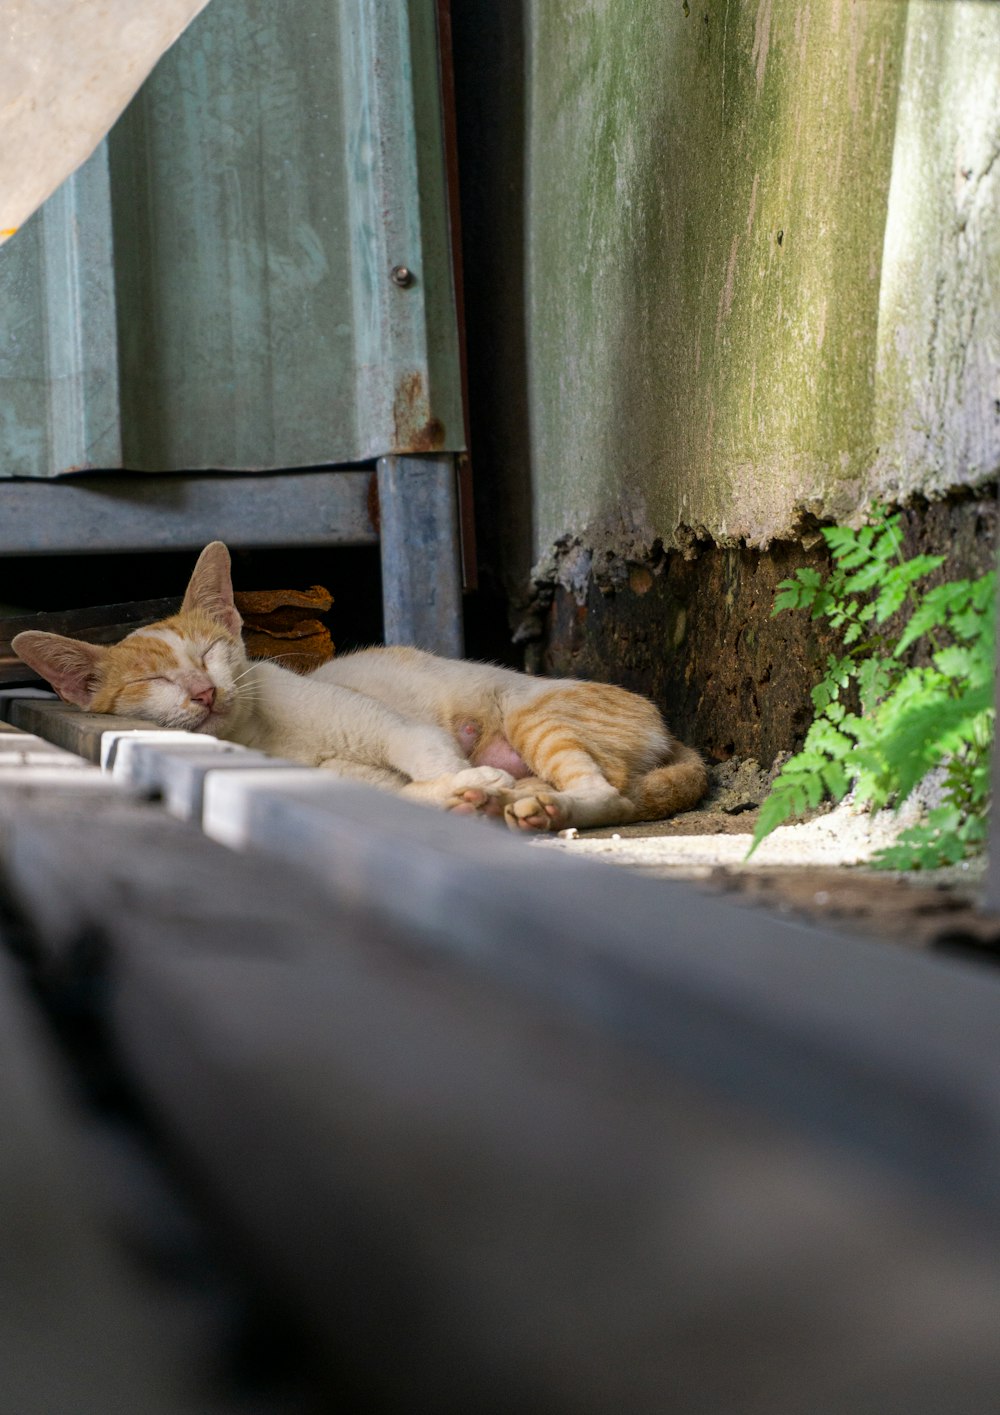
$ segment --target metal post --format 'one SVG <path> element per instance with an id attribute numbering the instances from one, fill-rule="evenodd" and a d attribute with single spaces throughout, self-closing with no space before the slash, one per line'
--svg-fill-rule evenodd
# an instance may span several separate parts
<path id="1" fill-rule="evenodd" d="M 463 656 L 463 641 L 459 539 L 454 457 L 447 454 L 436 456 L 389 456 L 378 459 L 378 479 L 385 644 L 411 645 L 454 658 Z"/>

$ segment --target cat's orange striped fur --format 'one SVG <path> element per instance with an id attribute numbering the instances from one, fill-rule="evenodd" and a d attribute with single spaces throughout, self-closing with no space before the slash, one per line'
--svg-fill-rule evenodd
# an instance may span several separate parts
<path id="1" fill-rule="evenodd" d="M 243 649 L 225 545 L 216 541 L 201 553 L 179 615 L 135 631 L 117 645 L 102 647 L 32 630 L 15 637 L 14 649 L 68 701 L 95 711 L 115 713 L 209 734 L 329 770 L 456 812 L 503 816 L 512 829 L 526 831 L 607 825 L 664 817 L 694 806 L 706 790 L 706 770 L 697 752 L 674 741 L 652 702 L 616 686 L 573 680 L 541 679 L 492 665 L 444 659 L 412 648 L 369 649 L 341 657 L 302 677 L 270 661 L 250 662 Z"/>
<path id="2" fill-rule="evenodd" d="M 531 762 L 533 774 L 562 792 L 571 793 L 592 782 L 595 770 L 633 809 L 603 809 L 598 803 L 604 797 L 599 788 L 595 802 L 601 821 L 583 821 L 580 811 L 570 812 L 578 824 L 614 824 L 667 817 L 691 807 L 704 795 L 707 783 L 704 765 L 698 753 L 669 737 L 656 707 L 648 700 L 611 684 L 570 682 L 551 689 L 521 708 L 512 708 L 504 718 L 504 734 L 526 763 Z M 516 804 L 514 814 L 523 819 L 524 798 Z"/>

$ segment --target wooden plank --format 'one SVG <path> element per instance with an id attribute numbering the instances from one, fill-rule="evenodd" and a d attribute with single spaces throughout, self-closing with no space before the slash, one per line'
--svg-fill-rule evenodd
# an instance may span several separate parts
<path id="1" fill-rule="evenodd" d="M 100 775 L 80 756 L 55 745 L 44 738 L 27 732 L 8 723 L 0 721 L 0 789 L 18 792 L 29 787 L 33 790 L 53 787 L 75 789 L 79 786 L 88 789 L 100 782 Z"/>
<path id="2" fill-rule="evenodd" d="M 48 767 L 69 767 L 79 770 L 87 765 L 80 757 L 59 747 L 40 736 L 26 732 L 7 723 L 0 722 L 0 769 L 7 773 L 10 769 L 38 765 Z"/>
<path id="3" fill-rule="evenodd" d="M 0 774 L 0 790 L 7 791 L 38 793 L 55 791 L 58 795 L 68 790 L 76 794 L 84 793 L 89 796 L 102 793 L 109 785 L 102 775 L 87 763 L 77 760 L 67 764 L 62 762 L 52 765 L 38 761 L 25 765 L 5 766 Z"/>
<path id="4" fill-rule="evenodd" d="M 221 771 L 245 771 L 249 769 L 271 771 L 303 770 L 288 761 L 227 743 L 208 741 L 157 744 L 137 738 L 125 761 L 119 761 L 121 753 L 116 754 L 114 773 L 118 779 L 133 785 L 138 789 L 159 795 L 168 813 L 182 820 L 201 824 L 204 784 L 210 773 Z"/>
<path id="5" fill-rule="evenodd" d="M 180 959 L 174 932 L 137 917 L 118 926 L 122 949 L 115 995 L 115 1033 L 174 1137 L 220 1197 L 323 1351 L 394 1409 L 662 1413 L 666 1390 L 673 1413 L 726 1409 L 727 1392 L 752 1390 L 761 1412 L 840 1412 L 847 1408 L 980 1412 L 1000 1369 L 988 1296 L 1000 1275 L 995 1259 L 947 1239 L 947 1225 L 887 1176 L 811 1147 L 795 1135 L 662 1077 L 626 1051 L 472 980 L 418 972 L 381 956 L 370 934 L 315 931 L 309 965 L 301 956 L 250 965 L 234 951 L 247 933 L 196 928 Z M 969 1325 L 957 1345 L 938 1295 L 945 1288 Z M 852 1319 L 859 1309 L 875 1315 L 864 1336 Z"/>
<path id="6" fill-rule="evenodd" d="M 17 811 L 8 822 L 7 866 L 43 936 L 63 947 L 66 921 L 100 929 L 109 946 L 99 989 L 118 1051 L 176 1153 L 212 1195 L 246 1258 L 283 1298 L 327 1367 L 324 1391 L 362 1391 L 368 1408 L 596 1415 L 612 1410 L 693 1415 L 736 1408 L 765 1415 L 826 1415 L 906 1409 L 909 1415 L 977 1415 L 989 1408 L 1000 1372 L 994 1313 L 1000 1261 L 966 1214 L 917 1200 L 909 1178 L 817 1141 L 801 1125 L 722 1100 L 716 1087 L 685 1080 L 642 1049 L 440 954 L 430 955 L 293 870 L 227 852 L 150 810 L 98 812 L 84 835 L 62 812 Z"/>
<path id="7" fill-rule="evenodd" d="M 16 745 L 41 744 L 47 746 L 50 751 L 60 751 L 55 746 L 34 734 L 26 732 L 6 722 L 0 721 L 0 749 L 9 749 Z"/>
<path id="8" fill-rule="evenodd" d="M 13 891 L 29 911 L 53 962 L 60 960 L 87 929 L 102 929 L 131 896 L 153 917 L 177 920 L 185 927 L 193 917 L 203 917 L 221 928 L 226 918 L 243 919 L 248 909 L 277 927 L 295 925 L 295 902 L 313 896 L 318 918 L 322 894 L 278 862 L 268 861 L 262 877 L 259 859 L 251 863 L 205 837 L 199 830 L 169 816 L 155 804 L 133 798 L 108 773 L 87 772 L 106 788 L 92 797 L 69 791 L 31 792 L 29 787 L 7 788 L 0 773 L 0 847 Z M 285 887 L 286 876 L 295 882 Z"/>
<path id="9" fill-rule="evenodd" d="M 119 781 L 149 792 L 159 793 L 162 783 L 161 774 L 156 768 L 165 749 L 170 759 L 185 759 L 193 754 L 198 758 L 217 761 L 228 756 L 244 759 L 249 750 L 237 744 L 223 741 L 209 735 L 166 730 L 160 731 L 106 734 L 102 748 L 102 765 Z M 260 753 L 252 753 L 253 757 L 265 757 Z"/>
<path id="10" fill-rule="evenodd" d="M 106 771 L 110 771 L 122 784 L 147 786 L 152 783 L 139 782 L 134 767 L 140 758 L 134 756 L 136 748 L 161 745 L 169 745 L 178 751 L 194 749 L 200 752 L 211 751 L 220 754 L 233 750 L 238 752 L 242 750 L 208 735 L 202 735 L 180 729 L 159 728 L 147 723 L 142 728 L 108 729 L 102 732 L 99 765 Z"/>
<path id="11" fill-rule="evenodd" d="M 209 833 L 308 870 L 336 901 L 349 901 L 407 931 L 416 946 L 452 956 L 617 1032 L 631 1044 L 648 1048 L 675 1069 L 722 1086 L 740 1099 L 794 1113 L 835 1143 L 852 1145 L 906 1169 L 920 1182 L 952 1189 L 1000 1223 L 1000 1097 L 992 1083 L 1000 1047 L 1000 978 L 951 961 L 895 950 L 705 894 L 683 882 L 645 879 L 589 861 L 560 858 L 490 825 L 444 815 L 344 782 L 326 784 L 320 775 L 303 785 L 256 773 L 211 776 L 205 786 L 204 824 Z"/>
<path id="12" fill-rule="evenodd" d="M 295 1370 L 275 1382 L 266 1375 L 249 1386 L 243 1362 L 232 1354 L 251 1312 L 268 1313 L 272 1298 L 249 1284 L 245 1272 L 230 1264 L 198 1212 L 202 1196 L 192 1195 L 164 1168 L 162 1148 L 151 1140 L 132 1100 L 124 1115 L 107 1096 L 122 1079 L 100 1036 L 89 1031 L 91 1000 L 85 976 L 68 967 L 68 953 L 46 947 L 23 914 L 19 919 L 18 951 L 39 965 L 39 989 L 57 1018 L 70 1018 L 71 1047 L 58 1053 L 38 1034 L 38 997 L 8 997 L 5 939 L 0 933 L 0 1115 L 5 1141 L 0 1154 L 0 1366 L 4 1408 L 26 1415 L 106 1415 L 110 1410 L 176 1415 L 306 1415 L 316 1410 L 296 1352 Z M 129 834 L 155 811 L 132 804 L 107 775 L 89 767 L 39 791 L 36 771 L 16 786 L 0 772 L 0 855 L 6 860 L 4 825 L 27 811 L 72 823 L 72 837 L 64 837 L 60 857 L 67 859 L 102 809 L 115 809 Z M 84 938 L 86 911 L 72 918 L 58 908 L 69 904 L 58 867 L 49 873 L 51 920 L 62 919 L 68 951 Z M 33 1133 L 51 1142 L 40 1163 L 11 1107 L 12 1096 L 24 1104 Z M 283 1338 L 278 1335 L 271 1356 L 280 1360 Z M 87 1081 L 99 1076 L 95 1105 Z M 102 872 L 91 860 L 86 868 L 93 878 Z M 22 1219 L 29 1206 L 35 1231 Z M 12 896 L 5 890 L 4 909 L 10 911 Z M 92 785 L 84 802 L 81 781 Z M 71 1080 L 73 1105 L 66 1103 Z"/>
<path id="13" fill-rule="evenodd" d="M 792 1106 L 836 1138 L 875 1151 L 939 1184 L 957 1132 L 967 1152 L 956 1189 L 995 1209 L 1000 1115 L 986 1084 L 998 1030 L 998 992 L 992 977 L 973 984 L 955 963 L 890 955 L 875 947 L 708 898 L 682 886 L 578 870 L 583 862 L 554 861 L 516 840 L 300 769 L 250 773 L 231 768 L 210 774 L 205 787 L 209 828 L 231 843 L 242 841 L 316 874 L 325 889 L 409 930 L 411 935 L 574 1006 L 701 1073 L 707 1065 L 725 1084 L 781 1107 Z M 28 704 L 23 711 L 51 716 L 51 706 Z M 71 725 L 85 716 L 63 708 Z M 845 1086 L 853 1099 L 849 1108 L 840 1104 Z M 978 1118 L 974 1127 L 960 1119 L 966 1112 Z M 95 754 L 94 740 L 76 744 Z M 282 782 L 281 795 L 264 782 Z"/>
<path id="14" fill-rule="evenodd" d="M 82 770 L 87 769 L 88 763 L 74 753 L 66 751 L 40 739 L 31 739 L 26 733 L 27 741 L 8 746 L 7 738 L 0 742 L 0 771 L 33 766 L 41 766 L 51 768 Z"/>
<path id="15" fill-rule="evenodd" d="M 101 762 L 101 743 L 104 732 L 148 731 L 152 725 L 147 721 L 113 715 L 86 713 L 71 705 L 51 700 L 19 699 L 10 707 L 10 720 L 12 724 L 47 740 L 96 764 Z"/>
<path id="16" fill-rule="evenodd" d="M 100 1221 L 96 1197 L 84 1179 L 79 1116 L 70 1111 L 58 1065 L 30 1011 L 27 997 L 5 956 L 0 954 L 0 1202 L 4 1218 L 0 1230 L 0 1367 L 4 1409 L 22 1415 L 108 1415 L 108 1411 L 194 1412 L 196 1406 L 181 1398 L 185 1377 L 175 1362 L 179 1352 L 156 1330 L 144 1298 Z"/>
<path id="17" fill-rule="evenodd" d="M 143 719 L 88 713 L 52 698 L 41 699 L 13 697 L 8 710 L 21 732 L 31 733 L 90 762 L 114 771 L 119 782 L 142 791 L 162 792 L 168 797 L 171 811 L 181 819 L 200 821 L 203 783 L 210 770 L 257 769 L 291 771 L 309 776 L 312 769 L 298 767 L 280 758 L 269 757 L 205 735 L 155 727 Z M 169 744 L 170 754 L 131 752 L 133 741 L 147 749 Z M 120 764 L 115 760 L 118 743 L 125 747 Z M 231 755 L 241 755 L 240 764 L 223 759 Z M 204 760 L 210 754 L 219 761 Z"/>

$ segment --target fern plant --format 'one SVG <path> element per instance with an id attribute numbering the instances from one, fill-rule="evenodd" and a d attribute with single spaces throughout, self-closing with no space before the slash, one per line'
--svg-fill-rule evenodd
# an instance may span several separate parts
<path id="1" fill-rule="evenodd" d="M 822 531 L 834 563 L 828 576 L 806 567 L 779 585 L 772 615 L 791 610 L 808 611 L 813 620 L 824 619 L 841 634 L 844 653 L 828 655 L 824 676 L 811 693 L 816 713 L 801 750 L 786 763 L 761 808 L 750 852 L 778 825 L 829 799 L 838 803 L 852 788 L 856 802 L 878 808 L 894 802 L 898 808 L 933 767 L 944 769 L 939 803 L 872 861 L 884 868 L 913 869 L 958 862 L 981 847 L 986 832 L 994 710 L 995 574 L 944 583 L 924 592 L 917 587 L 945 561 L 943 556 L 902 557 L 901 517 L 875 506 L 872 523 L 857 530 L 837 526 Z"/>

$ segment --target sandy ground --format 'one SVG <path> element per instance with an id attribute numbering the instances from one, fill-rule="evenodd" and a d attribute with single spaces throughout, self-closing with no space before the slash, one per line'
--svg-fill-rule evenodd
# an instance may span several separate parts
<path id="1" fill-rule="evenodd" d="M 844 805 L 807 822 L 778 827 L 747 860 L 756 811 L 717 824 L 712 812 L 697 812 L 698 821 L 685 820 L 683 832 L 660 830 L 653 826 L 608 832 L 583 832 L 577 837 L 554 837 L 542 841 L 581 854 L 607 857 L 609 862 L 696 878 L 719 866 L 743 870 L 783 867 L 848 866 L 867 864 L 878 851 L 892 843 L 902 828 L 898 817 L 887 811 L 873 815 L 859 813 Z"/>
<path id="2" fill-rule="evenodd" d="M 850 931 L 918 947 L 945 949 L 1000 963 L 1000 916 L 985 913 L 981 906 L 984 862 L 978 859 L 948 870 L 899 874 L 870 868 L 871 858 L 915 818 L 919 807 L 873 814 L 842 805 L 800 823 L 777 828 L 747 860 L 758 807 L 769 788 L 769 775 L 754 762 L 732 762 L 713 768 L 710 793 L 700 808 L 668 821 L 536 838 L 535 848 L 564 851 L 656 877 L 693 879 L 712 891 L 731 893 L 736 900 L 835 924 Z"/>

